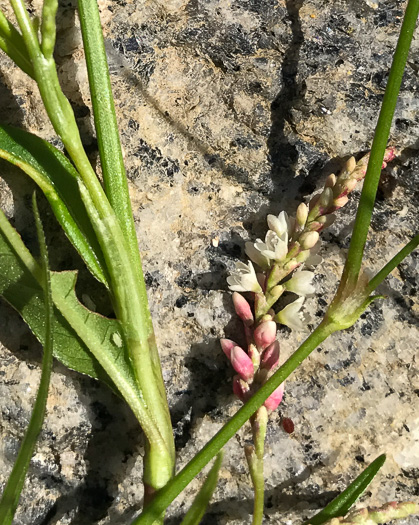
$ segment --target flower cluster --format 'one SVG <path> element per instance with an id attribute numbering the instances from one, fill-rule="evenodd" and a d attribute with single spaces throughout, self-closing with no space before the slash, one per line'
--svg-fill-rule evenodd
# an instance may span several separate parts
<path id="1" fill-rule="evenodd" d="M 233 300 L 236 313 L 243 322 L 247 350 L 230 339 L 221 339 L 221 346 L 237 374 L 234 378 L 233 385 L 234 393 L 244 402 L 273 374 L 279 363 L 279 343 L 276 339 L 277 324 L 285 325 L 295 330 L 303 330 L 305 326 L 301 311 L 306 296 L 315 292 L 312 282 L 314 274 L 310 269 L 322 260 L 318 253 L 320 246 L 319 233 L 334 222 L 334 213 L 348 202 L 348 196 L 359 181 L 364 178 L 369 158 L 368 154 L 357 162 L 353 157 L 348 160 L 338 177 L 332 174 L 326 179 L 323 190 L 312 198 L 308 204 L 302 203 L 298 206 L 295 218 L 290 217 L 283 211 L 278 216 L 268 215 L 267 220 L 269 228 L 264 240 L 257 239 L 255 243 L 246 242 L 245 250 L 249 259 L 248 263 L 238 262 L 235 269 L 227 279 L 229 287 L 234 293 Z M 269 412 L 275 410 L 281 401 L 284 389 L 282 384 L 264 403 Z M 281 309 L 275 308 L 280 297 L 287 292 L 291 292 L 299 297 Z M 394 158 L 394 150 L 388 149 L 385 156 L 383 167 Z M 237 292 L 250 293 L 249 300 Z"/>

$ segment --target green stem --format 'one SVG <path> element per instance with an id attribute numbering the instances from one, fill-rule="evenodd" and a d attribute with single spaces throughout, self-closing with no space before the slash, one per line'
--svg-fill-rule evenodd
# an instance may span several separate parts
<path id="1" fill-rule="evenodd" d="M 151 316 L 149 310 L 146 289 L 131 205 L 127 180 L 120 141 L 104 43 L 97 0 L 78 0 L 78 6 L 92 101 L 95 124 L 97 134 L 103 177 L 106 195 L 115 214 L 126 240 L 132 270 L 136 275 L 137 285 L 141 296 L 140 303 L 142 310 L 142 322 L 146 327 L 149 335 L 148 339 L 152 370 L 161 398 L 167 407 L 166 396 L 159 357 L 155 342 Z M 160 416 L 161 424 L 166 432 L 165 438 L 169 443 L 173 441 L 169 414 L 166 409 Z M 141 366 L 144 357 L 140 356 L 136 366 Z"/>
<path id="2" fill-rule="evenodd" d="M 264 448 L 268 418 L 267 410 L 263 405 L 250 420 L 252 426 L 254 446 L 249 446 L 245 448 L 245 452 L 254 489 L 254 504 L 252 525 L 261 525 L 263 521 L 264 509 L 264 494 L 265 490 L 264 471 Z"/>
<path id="3" fill-rule="evenodd" d="M 392 64 L 379 117 L 376 128 L 366 175 L 346 263 L 342 277 L 341 286 L 353 288 L 357 282 L 362 262 L 364 249 L 370 224 L 384 156 L 393 117 L 410 46 L 419 12 L 419 0 L 409 0 L 406 10 Z"/>
<path id="4" fill-rule="evenodd" d="M 250 418 L 269 396 L 310 354 L 320 344 L 337 328 L 330 322 L 322 322 L 298 349 L 252 397 L 243 406 L 204 447 L 167 485 L 158 492 L 152 502 L 131 525 L 151 525 L 170 504 L 206 465 L 223 447 L 229 440 Z"/>
<path id="5" fill-rule="evenodd" d="M 23 0 L 10 0 L 13 8 L 34 68 L 36 80 L 47 112 L 56 132 L 60 136 L 84 183 L 79 184 L 80 193 L 84 201 L 104 255 L 111 279 L 114 305 L 117 316 L 122 324 L 125 336 L 125 340 L 138 384 L 151 417 L 158 427 L 162 439 L 157 442 L 151 439 L 150 428 L 142 427 L 150 443 L 149 451 L 145 463 L 145 482 L 154 490 L 161 488 L 172 475 L 174 466 L 174 444 L 170 419 L 150 315 L 147 306 L 147 296 L 144 280 L 139 279 L 139 273 L 130 256 L 130 250 L 118 220 L 89 161 L 82 144 L 79 132 L 71 106 L 61 90 L 53 58 L 46 58 L 42 52 Z"/>
<path id="6" fill-rule="evenodd" d="M 370 293 L 377 288 L 386 277 L 419 245 L 419 233 L 414 238 L 387 263 L 369 282 L 368 287 L 368 293 Z"/>
<path id="7" fill-rule="evenodd" d="M 28 426 L 19 452 L 3 493 L 0 503 L 0 525 L 11 525 L 20 497 L 26 475 L 45 416 L 48 393 L 53 360 L 53 333 L 52 329 L 53 319 L 53 306 L 50 281 L 50 273 L 48 267 L 48 255 L 44 236 L 34 193 L 33 204 L 41 255 L 41 271 L 39 276 L 44 290 L 45 310 L 45 341 L 40 382 L 30 421 Z"/>

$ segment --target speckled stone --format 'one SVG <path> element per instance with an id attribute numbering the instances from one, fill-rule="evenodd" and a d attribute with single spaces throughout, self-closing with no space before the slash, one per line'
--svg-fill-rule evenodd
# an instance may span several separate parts
<path id="1" fill-rule="evenodd" d="M 264 235 L 266 213 L 290 212 L 351 154 L 358 156 L 369 149 L 406 1 L 397 0 L 181 0 L 99 0 L 137 230 L 173 420 L 180 467 L 186 463 L 240 406 L 231 393 L 232 374 L 217 340 L 238 330 L 225 280 L 236 261 L 244 258 L 244 241 Z M 380 290 L 388 299 L 375 303 L 354 327 L 327 340 L 287 381 L 285 399 L 269 426 L 266 450 L 266 523 L 295 523 L 325 505 L 377 456 L 386 451 L 389 460 L 362 500 L 369 505 L 419 498 L 418 331 L 418 252 L 397 268 Z M 104 387 L 55 363 L 48 413 L 15 520 L 16 525 L 129 524 L 141 503 L 142 434 L 128 408 Z M 418 230 L 418 45 L 415 39 L 409 59 L 390 139 L 400 154 L 383 173 L 368 246 L 366 267 L 376 270 Z M 40 373 L 41 349 L 12 309 L 0 303 L 0 381 L 1 409 L 0 488 L 4 486 L 30 415 Z M 60 2 L 56 59 L 63 88 L 71 102 L 92 162 L 97 165 L 97 150 L 75 2 Z M 251 437 L 246 426 L 228 443 L 219 485 L 203 524 L 251 524 L 252 494 L 242 447 Z M 0 119 L 36 133 L 60 146 L 40 104 L 36 86 L 1 56 Z M 323 265 L 316 270 L 317 294 L 307 302 L 313 325 L 317 323 L 334 293 L 348 246 L 359 190 L 324 237 Z M 32 187 L 25 177 L 1 162 L 0 204 L 31 248 L 35 245 L 29 202 Z M 53 268 L 82 267 L 44 205 Z M 177 525 L 201 482 L 195 480 L 170 508 L 167 524 Z M 304 336 L 280 330 L 282 361 L 294 351 Z M 103 302 L 103 292 L 80 275 L 96 303 Z M 296 430 L 289 436 L 280 425 L 281 414 L 292 419 Z M 404 525 L 419 524 L 417 516 L 403 521 Z M 6 0 L 0 3 L 10 15 Z M 39 12 L 40 0 L 32 4 Z"/>

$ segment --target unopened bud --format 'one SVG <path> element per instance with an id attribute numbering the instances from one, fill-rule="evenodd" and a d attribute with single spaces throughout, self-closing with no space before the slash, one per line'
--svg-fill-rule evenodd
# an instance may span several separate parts
<path id="1" fill-rule="evenodd" d="M 351 173 L 355 170 L 356 166 L 356 161 L 355 157 L 351 156 L 353 157 L 349 158 L 344 167 L 342 171 L 346 173 Z"/>
<path id="2" fill-rule="evenodd" d="M 220 342 L 222 349 L 229 360 L 230 360 L 231 356 L 231 352 L 234 347 L 237 346 L 238 346 L 237 343 L 229 339 L 220 339 Z"/>
<path id="3" fill-rule="evenodd" d="M 296 213 L 296 222 L 299 227 L 302 228 L 305 226 L 307 220 L 308 214 L 308 208 L 306 204 L 305 203 L 301 203 L 298 207 Z"/>
<path id="4" fill-rule="evenodd" d="M 319 220 L 317 220 L 309 223 L 308 228 L 311 231 L 320 231 L 323 225 Z M 319 219 L 325 216 L 320 216 L 318 219 Z"/>
<path id="5" fill-rule="evenodd" d="M 319 206 L 324 209 L 327 209 L 331 204 L 333 200 L 333 190 L 330 188 L 325 188 L 320 196 L 319 201 Z"/>
<path id="6" fill-rule="evenodd" d="M 274 341 L 274 342 L 266 348 L 262 355 L 261 360 L 261 367 L 270 370 L 274 369 L 278 365 L 280 353 L 280 345 L 278 341 Z"/>
<path id="7" fill-rule="evenodd" d="M 235 346 L 232 350 L 230 359 L 234 369 L 240 376 L 244 381 L 249 382 L 253 378 L 254 372 L 254 367 L 252 361 L 245 351 L 239 346 Z"/>
<path id="8" fill-rule="evenodd" d="M 248 354 L 254 366 L 254 370 L 256 370 L 259 366 L 261 357 L 259 352 L 254 344 L 250 344 L 248 350 Z"/>
<path id="9" fill-rule="evenodd" d="M 263 350 L 275 341 L 277 328 L 275 321 L 266 321 L 268 322 L 263 322 L 255 329 L 254 334 L 254 339 L 257 346 L 259 350 Z"/>
<path id="10" fill-rule="evenodd" d="M 251 326 L 253 324 L 254 320 L 253 314 L 250 306 L 246 299 L 243 296 L 236 292 L 234 292 L 232 296 L 234 307 L 237 314 L 247 326 Z"/>
<path id="11" fill-rule="evenodd" d="M 281 402 L 283 397 L 284 389 L 284 383 L 282 383 L 266 400 L 264 404 L 264 405 L 267 409 L 267 410 L 271 412 L 275 410 Z"/>
<path id="12" fill-rule="evenodd" d="M 347 195 L 345 195 L 343 196 L 338 198 L 333 201 L 333 211 L 335 211 L 346 205 L 349 199 Z"/>
<path id="13" fill-rule="evenodd" d="M 384 160 L 383 158 L 384 163 L 387 163 L 392 161 L 395 157 L 396 156 L 394 148 L 389 148 L 385 150 Z"/>
<path id="14" fill-rule="evenodd" d="M 239 377 L 241 376 L 236 375 L 233 379 L 233 393 L 242 401 L 246 401 L 247 395 L 249 394 L 250 388 L 248 384 Z"/>
<path id="15" fill-rule="evenodd" d="M 358 183 L 357 179 L 351 178 L 345 181 L 343 188 L 343 190 L 340 196 L 346 195 L 353 191 L 356 186 Z"/>
<path id="16" fill-rule="evenodd" d="M 324 185 L 324 188 L 333 188 L 336 183 L 336 181 L 337 179 L 335 174 L 330 174 L 327 178 Z"/>
<path id="17" fill-rule="evenodd" d="M 309 202 L 309 211 L 311 211 L 316 205 L 317 204 L 320 197 L 320 195 L 318 194 L 314 196 L 313 196 L 311 200 Z"/>
<path id="18" fill-rule="evenodd" d="M 316 231 L 310 231 L 312 232 L 307 232 L 301 235 L 299 239 L 300 244 L 304 251 L 310 249 L 318 242 L 319 238 L 319 233 Z"/>

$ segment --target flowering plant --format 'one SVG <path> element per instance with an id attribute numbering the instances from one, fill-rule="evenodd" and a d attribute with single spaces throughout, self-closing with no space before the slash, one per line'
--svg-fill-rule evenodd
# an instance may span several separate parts
<path id="1" fill-rule="evenodd" d="M 254 525 L 259 525 L 263 518 L 263 452 L 268 416 L 281 402 L 284 380 L 333 332 L 351 327 L 376 296 L 370 295 L 385 278 L 419 243 L 418 234 L 369 281 L 361 272 L 362 259 L 382 164 L 392 158 L 393 152 L 386 147 L 395 106 L 419 9 L 418 0 L 409 0 L 366 172 L 367 158 L 349 160 L 339 177 L 329 176 L 322 192 L 298 208 L 295 220 L 284 214 L 268 217 L 269 230 L 264 239 L 246 245 L 249 263 L 239 263 L 228 280 L 237 314 L 243 321 L 245 344 L 225 339 L 221 345 L 237 373 L 232 386 L 244 405 L 182 470 L 176 473 L 176 458 L 172 426 L 147 297 L 118 130 L 98 7 L 96 0 L 77 0 L 101 164 L 101 174 L 96 173 L 83 146 L 73 110 L 60 85 L 54 55 L 58 0 L 43 0 L 41 21 L 26 8 L 25 0 L 10 0 L 18 28 L 0 10 L 0 47 L 25 74 L 36 83 L 49 118 L 67 154 L 32 133 L 0 124 L 0 157 L 23 170 L 45 195 L 58 222 L 92 274 L 103 286 L 115 316 L 104 317 L 82 304 L 75 291 L 77 272 L 50 272 L 41 218 L 34 197 L 33 208 L 41 254 L 41 263 L 32 255 L 4 213 L 0 211 L 0 295 L 18 311 L 44 347 L 41 381 L 32 417 L 15 464 L 0 500 L 0 525 L 11 525 L 45 412 L 53 355 L 68 367 L 102 381 L 127 402 L 142 428 L 146 441 L 143 466 L 144 510 L 132 524 L 146 525 L 163 523 L 165 511 L 172 501 L 213 458 L 217 457 L 207 479 L 183 521 L 183 525 L 198 525 L 215 488 L 222 459 L 221 450 L 231 437 L 250 419 L 255 443 L 245 449 L 255 490 Z M 319 233 L 331 223 L 333 213 L 347 202 L 349 193 L 365 175 L 365 181 L 347 260 L 338 291 L 323 320 L 284 364 L 279 366 L 279 344 L 276 340 L 277 323 L 304 330 L 306 324 L 300 316 L 305 296 L 314 292 L 310 268 L 319 262 Z M 378 472 L 384 461 L 383 455 L 370 465 L 346 490 L 310 521 L 314 525 L 347 515 L 350 507 Z M 415 510 L 417 506 L 401 505 L 397 512 L 382 515 L 397 517 Z M 289 304 L 278 304 L 290 292 L 300 297 Z M 380 516 L 368 513 L 372 521 Z"/>

